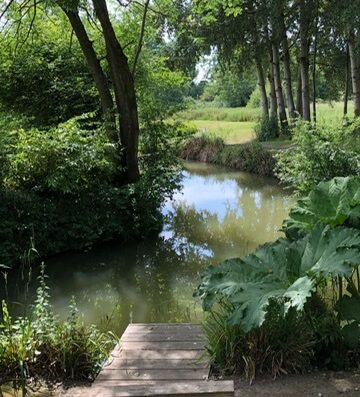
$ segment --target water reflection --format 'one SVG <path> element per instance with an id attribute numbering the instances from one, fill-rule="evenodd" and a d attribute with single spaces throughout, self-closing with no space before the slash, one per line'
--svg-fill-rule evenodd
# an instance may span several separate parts
<path id="1" fill-rule="evenodd" d="M 193 291 L 198 282 L 199 274 L 205 267 L 230 257 L 244 255 L 261 243 L 274 239 L 279 234 L 278 230 L 287 212 L 290 200 L 272 180 L 201 164 L 188 164 L 184 177 L 184 187 L 164 209 L 167 216 L 167 221 L 161 234 L 140 243 L 124 246 L 113 244 L 96 248 L 87 253 L 69 253 L 46 260 L 47 270 L 55 308 L 61 315 L 65 315 L 70 297 L 76 295 L 80 310 L 88 321 L 98 323 L 105 328 L 111 328 L 120 334 L 130 321 L 139 322 L 164 322 L 201 321 L 201 309 L 192 298 Z M 18 309 L 26 307 L 26 302 L 31 302 L 35 289 L 35 282 L 30 283 L 29 297 L 24 298 L 24 284 L 21 280 L 21 271 L 9 275 L 9 295 L 13 301 L 22 302 Z"/>

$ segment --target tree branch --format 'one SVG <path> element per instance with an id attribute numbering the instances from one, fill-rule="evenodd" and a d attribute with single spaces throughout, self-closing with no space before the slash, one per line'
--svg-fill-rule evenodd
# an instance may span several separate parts
<path id="1" fill-rule="evenodd" d="M 136 69 L 137 65 L 140 55 L 143 45 L 144 35 L 145 34 L 146 20 L 149 4 L 150 0 L 146 0 L 144 5 L 144 9 L 141 27 L 139 40 L 138 45 L 136 52 L 132 69 L 132 74 L 134 77 Z"/>
<path id="2" fill-rule="evenodd" d="M 4 9 L 1 13 L 0 15 L 0 19 L 4 18 L 3 17 L 14 2 L 16 0 L 10 0 L 8 4 L 6 5 Z"/>

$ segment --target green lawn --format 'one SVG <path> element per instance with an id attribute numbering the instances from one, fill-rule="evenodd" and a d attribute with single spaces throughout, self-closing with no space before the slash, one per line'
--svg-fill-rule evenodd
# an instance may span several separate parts
<path id="1" fill-rule="evenodd" d="M 248 108 L 226 108 L 206 107 L 187 110 L 178 114 L 177 118 L 188 122 L 196 127 L 200 134 L 210 134 L 217 137 L 221 137 L 227 144 L 240 144 L 252 141 L 255 137 L 254 128 L 260 116 L 260 110 Z M 317 117 L 319 123 L 332 123 L 337 126 L 342 122 L 343 114 L 343 102 L 336 102 L 331 104 L 327 103 L 321 103 L 317 105 Z M 271 142 L 273 145 L 287 145 L 290 141 L 279 139 Z M 348 115 L 351 117 L 353 113 L 353 103 L 349 101 L 349 108 Z"/>
<path id="2" fill-rule="evenodd" d="M 224 121 L 202 120 L 192 120 L 191 124 L 196 126 L 200 134 L 210 134 L 217 137 L 221 137 L 225 142 L 227 144 L 237 144 L 249 142 L 253 140 L 255 136 L 254 131 L 255 122 L 234 122 Z"/>

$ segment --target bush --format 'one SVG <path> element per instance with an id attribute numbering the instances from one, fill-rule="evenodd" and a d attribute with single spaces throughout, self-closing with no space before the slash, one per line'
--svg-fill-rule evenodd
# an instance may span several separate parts
<path id="1" fill-rule="evenodd" d="M 257 86 L 251 94 L 249 100 L 247 104 L 247 107 L 253 109 L 260 109 L 261 105 L 261 98 L 260 91 Z"/>
<path id="2" fill-rule="evenodd" d="M 57 381 L 74 379 L 88 381 L 94 379 L 115 343 L 116 337 L 110 333 L 102 333 L 94 326 L 86 326 L 80 319 L 74 298 L 70 303 L 68 318 L 63 322 L 55 315 L 50 304 L 50 297 L 43 268 L 42 267 L 37 293 L 37 297 L 30 312 L 21 317 L 14 319 L 10 315 L 8 307 L 5 301 L 2 302 L 2 313 L 0 325 L 0 363 L 1 383 L 11 382 L 15 383 L 16 388 L 21 387 L 25 392 L 27 380 L 36 380 Z"/>
<path id="3" fill-rule="evenodd" d="M 220 138 L 215 137 L 207 135 L 201 135 L 187 140 L 180 150 L 180 154 L 181 158 L 188 160 L 192 160 L 204 162 L 211 162 L 215 161 L 216 156 L 223 150 L 225 146 L 224 141 Z"/>
<path id="4" fill-rule="evenodd" d="M 279 137 L 279 123 L 277 117 L 271 117 L 267 119 L 263 118 L 255 127 L 255 132 L 256 138 L 259 142 L 263 142 L 271 140 L 276 138 Z"/>
<path id="5" fill-rule="evenodd" d="M 329 180 L 337 176 L 344 176 L 358 175 L 360 172 L 360 139 L 357 133 L 359 126 L 358 121 L 347 127 L 334 128 L 333 126 L 326 125 L 314 127 L 307 123 L 300 122 L 295 126 L 293 137 L 294 146 L 289 150 L 280 152 L 276 155 L 277 163 L 276 174 L 282 182 L 293 187 L 299 192 L 307 192 L 321 181 Z"/>
<path id="6" fill-rule="evenodd" d="M 263 148 L 261 144 L 255 142 L 247 144 L 237 145 L 225 145 L 223 139 L 207 135 L 202 135 L 187 140 L 180 150 L 180 157 L 187 160 L 192 160 L 217 164 L 236 169 L 241 171 L 254 173 L 263 176 L 273 176 L 273 170 L 275 166 L 275 160 L 271 153 Z"/>
<path id="7" fill-rule="evenodd" d="M 225 146 L 221 152 L 216 155 L 213 162 L 217 164 L 224 165 L 242 171 L 254 173 L 263 176 L 273 176 L 273 172 L 275 165 L 275 161 L 273 155 L 268 151 L 263 148 L 261 144 L 254 142 L 247 144 L 230 146 Z"/>
<path id="8" fill-rule="evenodd" d="M 85 129 L 79 123 L 90 120 L 83 115 L 81 118 L 72 119 L 52 129 L 44 131 L 36 129 L 21 129 L 16 132 L 15 143 L 8 157 L 8 168 L 5 180 L 5 186 L 12 189 L 21 189 L 29 191 L 46 192 L 72 193 L 86 189 L 93 188 L 99 183 L 111 183 L 116 171 L 116 148 L 108 142 L 105 132 L 101 128 Z"/>

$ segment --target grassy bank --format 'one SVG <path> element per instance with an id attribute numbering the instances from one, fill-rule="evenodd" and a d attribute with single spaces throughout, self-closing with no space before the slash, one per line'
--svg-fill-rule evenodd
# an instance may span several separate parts
<path id="1" fill-rule="evenodd" d="M 188 122 L 193 126 L 197 128 L 199 135 L 211 135 L 223 139 L 224 143 L 230 145 L 247 143 L 255 139 L 254 129 L 260 118 L 260 110 L 246 107 L 238 108 L 206 107 L 202 107 L 188 110 L 177 114 L 175 118 Z M 335 102 L 333 103 L 321 103 L 317 104 L 317 119 L 319 124 L 325 124 L 341 125 L 343 118 L 343 102 Z M 353 103 L 349 101 L 349 109 L 348 113 L 351 117 L 353 113 Z M 275 146 L 279 141 L 274 141 Z M 289 142 L 282 141 L 281 144 Z"/>
<path id="2" fill-rule="evenodd" d="M 180 157 L 186 160 L 193 160 L 221 165 L 236 169 L 241 171 L 254 173 L 263 176 L 274 176 L 275 160 L 271 152 L 263 148 L 261 144 L 257 142 L 252 142 L 239 145 L 225 145 L 224 141 L 220 138 L 204 135 L 196 136 L 188 140 L 183 146 L 180 151 Z"/>
<path id="3" fill-rule="evenodd" d="M 226 121 L 202 120 L 194 120 L 189 123 L 197 128 L 199 134 L 212 135 L 223 139 L 225 143 L 230 145 L 237 144 L 247 143 L 253 141 L 255 136 L 254 133 L 255 122 L 251 121 L 240 122 Z"/>

